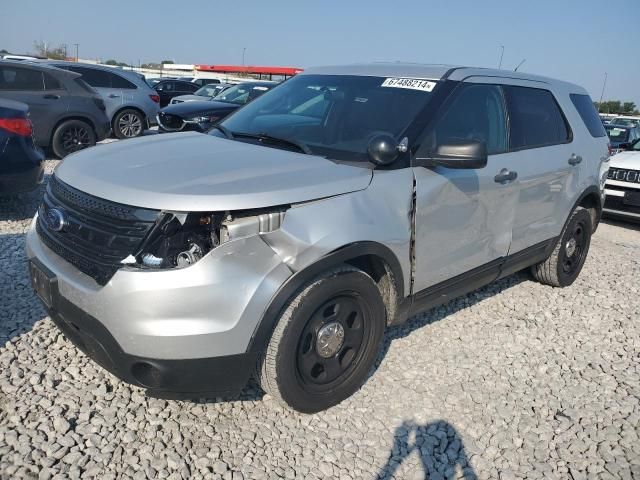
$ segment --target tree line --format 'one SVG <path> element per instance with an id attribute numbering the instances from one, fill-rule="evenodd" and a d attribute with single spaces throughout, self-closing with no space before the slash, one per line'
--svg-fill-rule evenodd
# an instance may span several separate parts
<path id="1" fill-rule="evenodd" d="M 608 100 L 601 102 L 594 102 L 594 106 L 595 106 L 599 113 L 607 113 L 629 115 L 639 115 L 640 113 L 637 108 L 635 102 L 625 102 L 618 100 Z"/>

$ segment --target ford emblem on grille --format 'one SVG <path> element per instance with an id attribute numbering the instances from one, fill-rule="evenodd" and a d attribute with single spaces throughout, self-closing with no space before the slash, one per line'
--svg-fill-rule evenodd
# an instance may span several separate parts
<path id="1" fill-rule="evenodd" d="M 63 230 L 66 223 L 64 213 L 60 209 L 53 208 L 48 210 L 45 217 L 45 221 L 48 227 L 53 231 L 59 232 Z"/>

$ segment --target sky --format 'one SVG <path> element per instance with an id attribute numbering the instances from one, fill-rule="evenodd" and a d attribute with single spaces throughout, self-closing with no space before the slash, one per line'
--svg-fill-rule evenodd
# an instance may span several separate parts
<path id="1" fill-rule="evenodd" d="M 65 0 L 58 2 L 47 0 L 0 0 L 0 48 L 16 53 L 33 51 L 33 41 L 42 40 L 51 45 L 68 44 L 70 55 L 78 42 L 80 58 L 108 60 L 112 58 L 129 63 L 169 60 L 179 63 L 220 64 L 241 64 L 245 48 L 245 64 L 301 67 L 375 61 L 403 61 L 497 67 L 504 46 L 502 68 L 512 69 L 526 58 L 519 70 L 578 83 L 587 89 L 594 100 L 599 101 L 606 71 L 608 75 L 604 99 L 633 101 L 640 106 L 640 61 L 637 54 L 640 43 L 640 0 L 617 0 L 611 3 L 600 0 L 326 0 L 319 1 L 293 0 L 222 2 L 218 1 L 134 0 Z"/>

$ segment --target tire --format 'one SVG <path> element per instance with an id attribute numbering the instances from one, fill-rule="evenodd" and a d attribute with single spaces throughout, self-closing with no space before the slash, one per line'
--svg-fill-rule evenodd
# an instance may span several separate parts
<path id="1" fill-rule="evenodd" d="M 125 109 L 121 111 L 114 117 L 112 126 L 114 134 L 118 139 L 134 138 L 140 136 L 144 133 L 144 129 L 145 121 L 144 116 L 140 111 L 133 109 Z"/>
<path id="2" fill-rule="evenodd" d="M 55 155 L 59 158 L 63 158 L 69 154 L 78 151 L 96 144 L 96 136 L 94 130 L 88 123 L 81 120 L 68 120 L 61 123 L 54 132 L 52 139 L 52 148 Z"/>
<path id="3" fill-rule="evenodd" d="M 534 278 L 541 283 L 557 287 L 565 287 L 571 285 L 577 278 L 584 264 L 589 250 L 592 229 L 592 220 L 588 210 L 578 206 L 572 213 L 566 223 L 559 240 L 552 253 L 546 260 L 531 267 L 531 271 Z"/>
<path id="4" fill-rule="evenodd" d="M 378 288 L 372 278 L 363 271 L 345 265 L 328 271 L 308 284 L 287 303 L 258 366 L 259 381 L 262 388 L 284 406 L 305 413 L 313 413 L 324 410 L 339 403 L 357 391 L 364 382 L 377 356 L 385 326 L 386 310 Z"/>

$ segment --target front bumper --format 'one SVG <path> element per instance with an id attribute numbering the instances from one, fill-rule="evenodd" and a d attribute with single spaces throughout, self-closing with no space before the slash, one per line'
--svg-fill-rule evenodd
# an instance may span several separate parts
<path id="1" fill-rule="evenodd" d="M 103 288 L 49 249 L 41 242 L 33 226 L 27 234 L 27 257 L 55 276 L 56 286 L 50 310 L 51 317 L 68 338 L 98 363 L 124 381 L 150 389 L 154 395 L 168 396 L 169 392 L 182 394 L 231 393 L 240 389 L 245 385 L 255 363 L 255 353 L 248 353 L 249 343 L 269 302 L 291 273 L 274 252 L 259 236 L 241 239 L 219 246 L 194 265 L 183 269 L 160 271 L 119 270 Z"/>
<path id="2" fill-rule="evenodd" d="M 605 194 L 606 196 L 603 209 L 603 214 L 623 218 L 627 220 L 640 222 L 640 205 L 625 202 L 625 195 L 630 192 L 640 196 L 640 189 L 638 185 L 625 182 L 615 181 L 608 180 L 605 186 Z"/>

